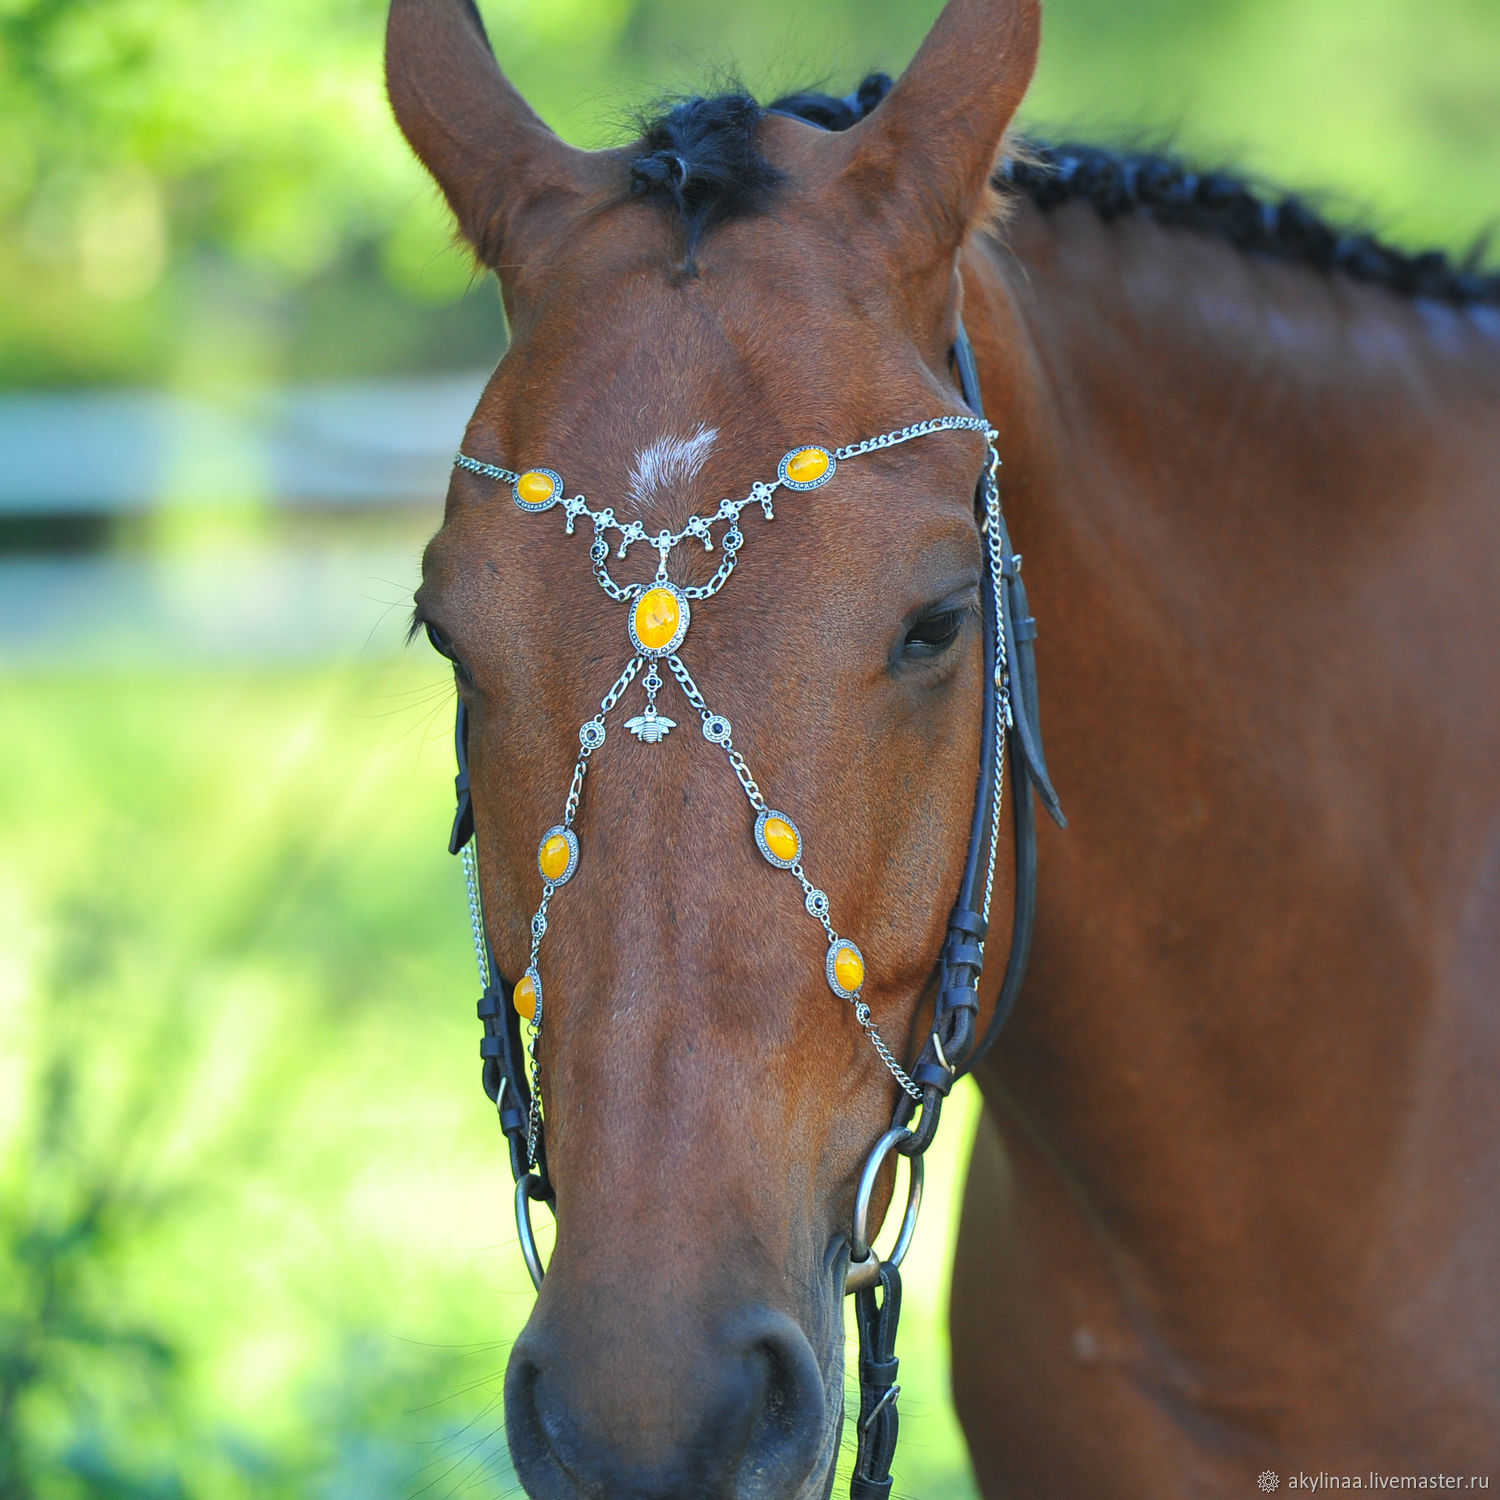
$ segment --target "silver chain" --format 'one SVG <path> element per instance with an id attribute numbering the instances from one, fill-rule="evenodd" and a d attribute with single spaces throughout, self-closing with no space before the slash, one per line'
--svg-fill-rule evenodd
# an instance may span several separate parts
<path id="1" fill-rule="evenodd" d="M 985 920 L 989 920 L 1000 833 L 1001 811 L 1004 790 L 1006 739 L 1012 720 L 1010 693 L 1009 644 L 1006 636 L 1003 603 L 1003 566 L 1001 514 L 998 481 L 999 456 L 991 439 L 989 447 L 989 460 L 984 483 L 986 516 L 985 527 L 993 590 L 996 637 L 996 711 L 994 731 L 995 770 L 983 912 Z"/>
<path id="2" fill-rule="evenodd" d="M 974 416 L 945 416 L 924 421 L 834 450 L 834 457 L 840 462 L 872 452 L 890 448 L 936 431 L 945 430 L 970 430 L 987 434 L 992 441 L 996 434 L 985 418 Z"/>
<path id="3" fill-rule="evenodd" d="M 557 499 L 566 517 L 566 531 L 571 535 L 578 519 L 588 517 L 594 526 L 596 542 L 604 542 L 604 556 L 595 556 L 596 575 L 612 598 L 623 598 L 640 586 L 621 587 L 610 580 L 605 562 L 610 550 L 605 533 L 613 530 L 621 537 L 614 549 L 617 558 L 624 559 L 631 545 L 645 541 L 663 555 L 690 537 L 702 541 L 708 550 L 713 546 L 712 527 L 719 522 L 730 522 L 735 530 L 742 511 L 751 504 L 760 504 L 768 520 L 772 519 L 772 496 L 785 485 L 780 480 L 756 482 L 746 496 L 739 500 L 723 499 L 711 516 L 692 516 L 679 531 L 648 533 L 639 521 L 620 523 L 611 507 L 594 510 L 583 495 Z M 977 431 L 995 437 L 986 419 L 966 414 L 933 418 L 832 450 L 836 462 L 906 443 L 918 437 L 942 430 Z M 518 482 L 518 473 L 474 459 L 460 452 L 454 464 L 468 471 L 512 485 Z"/>
<path id="4" fill-rule="evenodd" d="M 472 835 L 461 851 L 461 856 L 466 884 L 471 925 L 476 957 L 482 988 L 488 991 L 492 979 L 488 959 L 488 952 L 485 936 L 481 897 L 477 869 L 477 855 L 475 851 L 475 839 Z"/>
<path id="5" fill-rule="evenodd" d="M 639 597 L 648 585 L 616 583 L 609 571 L 610 530 L 620 534 L 614 555 L 624 560 L 631 545 L 646 541 L 658 552 L 657 583 L 664 582 L 671 549 L 691 537 L 714 549 L 713 526 L 728 523 L 720 543 L 722 558 L 710 581 L 680 591 L 693 602 L 717 595 L 735 570 L 744 538 L 739 526 L 740 515 L 750 504 L 759 504 L 767 521 L 774 520 L 773 496 L 785 483 L 779 478 L 773 482 L 757 481 L 742 500 L 723 499 L 711 516 L 692 515 L 680 531 L 648 534 L 641 521 L 618 522 L 612 508 L 592 509 L 583 495 L 557 498 L 570 536 L 581 518 L 588 518 L 594 527 L 590 553 L 595 579 L 609 597 L 618 603 Z M 985 419 L 974 416 L 936 417 L 831 451 L 835 464 L 946 429 L 985 433 L 990 459 L 984 483 L 987 537 L 996 593 L 998 712 L 996 730 L 996 774 L 984 908 L 988 918 L 995 869 L 1004 768 L 1004 738 L 1010 719 L 1007 646 L 1001 608 L 1001 555 L 999 539 L 996 434 Z M 705 739 L 721 746 L 757 816 L 770 808 L 743 755 L 733 744 L 730 719 L 712 710 L 678 654 L 667 655 L 668 667 L 701 720 Z M 580 749 L 564 805 L 563 827 L 571 830 L 579 808 L 590 756 L 606 741 L 606 719 L 645 663 L 640 653 L 629 661 L 602 700 L 598 713 L 579 727 Z M 537 1165 L 543 1114 L 538 1048 L 544 1004 L 529 1029 L 527 1053 L 532 1097 L 527 1125 L 528 1165 Z M 491 984 L 474 839 L 462 851 L 477 961 L 484 986 Z M 923 1094 L 891 1053 L 872 1018 L 869 1005 L 856 994 L 851 999 L 857 1021 L 885 1066 L 908 1096 L 920 1103 Z M 804 890 L 804 908 L 823 927 L 831 949 L 841 941 L 831 921 L 829 897 L 807 877 L 799 858 L 788 866 Z M 530 969 L 537 972 L 542 942 L 548 929 L 548 909 L 558 884 L 544 879 L 541 899 L 531 921 Z M 498 482 L 518 485 L 520 474 L 458 453 L 455 466 Z M 652 709 L 660 682 L 654 659 L 646 680 Z"/>
<path id="6" fill-rule="evenodd" d="M 460 452 L 454 459 L 455 466 L 500 482 L 514 484 L 519 480 L 519 474 L 472 458 Z"/>
<path id="7" fill-rule="evenodd" d="M 723 747 L 752 807 L 758 814 L 768 810 L 768 805 L 743 756 L 732 744 L 730 720 L 711 710 L 688 670 L 677 654 L 668 657 L 669 668 L 680 684 L 689 702 L 700 714 L 706 738 Z M 857 1019 L 883 1062 L 904 1092 L 918 1102 L 922 1100 L 922 1093 L 892 1055 L 871 1017 L 868 1005 L 856 996 L 852 1001 Z M 824 928 L 830 948 L 840 941 L 839 935 L 830 922 L 828 897 L 809 881 L 798 858 L 789 868 L 805 890 L 805 908 Z"/>

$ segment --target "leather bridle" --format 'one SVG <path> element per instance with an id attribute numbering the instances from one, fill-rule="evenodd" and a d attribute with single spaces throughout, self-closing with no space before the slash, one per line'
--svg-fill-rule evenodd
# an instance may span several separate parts
<path id="1" fill-rule="evenodd" d="M 934 1022 L 928 1039 L 910 1075 L 923 1094 L 920 1106 L 904 1092 L 860 1179 L 846 1288 L 855 1298 L 859 1348 L 860 1403 L 850 1500 L 888 1500 L 898 1428 L 895 1342 L 901 1299 L 900 1269 L 920 1205 L 922 1157 L 935 1137 L 944 1101 L 956 1080 L 972 1069 L 993 1044 L 1014 1005 L 1024 977 L 1033 934 L 1037 893 L 1036 825 L 1032 790 L 1059 826 L 1067 826 L 1044 760 L 1038 716 L 1034 644 L 1037 632 L 999 502 L 987 504 L 987 475 L 981 477 L 976 503 L 981 524 L 988 524 L 981 586 L 984 677 L 980 767 L 965 864 L 937 967 Z M 519 1015 L 511 1002 L 512 985 L 498 971 L 477 897 L 470 901 L 483 988 L 477 1011 L 485 1030 L 480 1047 L 484 1090 L 497 1109 L 516 1184 L 516 1213 L 523 1257 L 538 1289 L 544 1274 L 531 1225 L 530 1204 L 556 1202 L 547 1168 L 544 1131 L 527 1141 L 533 1103 Z M 1014 904 L 1009 957 L 995 1010 L 982 1036 L 976 1033 L 998 810 L 997 758 L 1008 754 L 1015 838 Z M 910 1158 L 912 1176 L 897 1248 L 882 1261 L 868 1244 L 868 1209 L 877 1178 L 892 1150 Z M 471 858 L 474 823 L 468 756 L 466 704 L 459 699 L 455 735 L 457 808 L 449 843 L 450 852 Z M 963 399 L 975 415 L 983 416 L 977 368 L 969 338 L 960 321 L 951 355 Z"/>

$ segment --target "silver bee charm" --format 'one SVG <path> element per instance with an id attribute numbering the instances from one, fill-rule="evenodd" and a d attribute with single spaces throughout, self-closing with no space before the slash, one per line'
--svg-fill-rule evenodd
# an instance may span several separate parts
<path id="1" fill-rule="evenodd" d="M 652 708 L 648 708 L 647 712 L 627 721 L 625 727 L 641 741 L 648 744 L 657 744 L 676 726 L 675 721 L 664 715 L 659 714 Z"/>

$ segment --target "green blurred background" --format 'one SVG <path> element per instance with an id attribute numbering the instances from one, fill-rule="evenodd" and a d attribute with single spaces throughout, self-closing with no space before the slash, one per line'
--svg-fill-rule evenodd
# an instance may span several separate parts
<path id="1" fill-rule="evenodd" d="M 500 1432 L 499 1375 L 530 1298 L 515 1252 L 503 1154 L 477 1086 L 473 990 L 458 871 L 442 850 L 449 802 L 451 688 L 435 659 L 399 646 L 420 543 L 437 519 L 446 453 L 504 336 L 495 294 L 452 244 L 442 208 L 391 126 L 381 90 L 380 0 L 0 0 L 0 1497 L 399 1497 L 515 1494 Z M 1500 5 L 1484 0 L 1050 0 L 1042 67 L 1025 116 L 1037 130 L 1157 140 L 1312 190 L 1407 245 L 1469 246 L 1500 210 Z M 491 0 L 483 7 L 503 63 L 548 119 L 582 145 L 618 140 L 634 107 L 732 66 L 762 95 L 815 81 L 846 90 L 870 67 L 900 68 L 937 10 L 937 0 Z M 966 1129 L 950 1125 L 911 1279 L 897 1493 L 949 1500 L 974 1494 L 945 1389 L 944 1265 Z"/>

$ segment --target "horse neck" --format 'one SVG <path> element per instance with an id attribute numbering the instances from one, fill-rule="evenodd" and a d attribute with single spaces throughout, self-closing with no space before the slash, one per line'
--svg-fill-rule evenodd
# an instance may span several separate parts
<path id="1" fill-rule="evenodd" d="M 1499 1188 L 1494 1148 L 1481 1138 L 1499 1041 L 1493 1003 L 1500 972 L 1500 615 L 1490 574 L 1500 551 L 1500 313 L 1403 302 L 1387 292 L 1246 256 L 1210 238 L 1133 219 L 1107 226 L 1083 205 L 1044 214 L 1023 204 L 998 245 L 970 252 L 966 292 L 1005 446 L 1005 499 L 1042 631 L 1038 651 L 1049 758 L 1072 828 L 1042 828 L 1040 914 L 1029 981 L 981 1086 L 1087 1201 L 1093 1218 L 1174 1286 L 1198 1276 L 1204 1293 L 1293 1257 L 1334 1277 L 1393 1234 L 1387 1195 L 1404 1193 L 1418 1219 L 1436 1169 L 1479 1169 Z"/>

